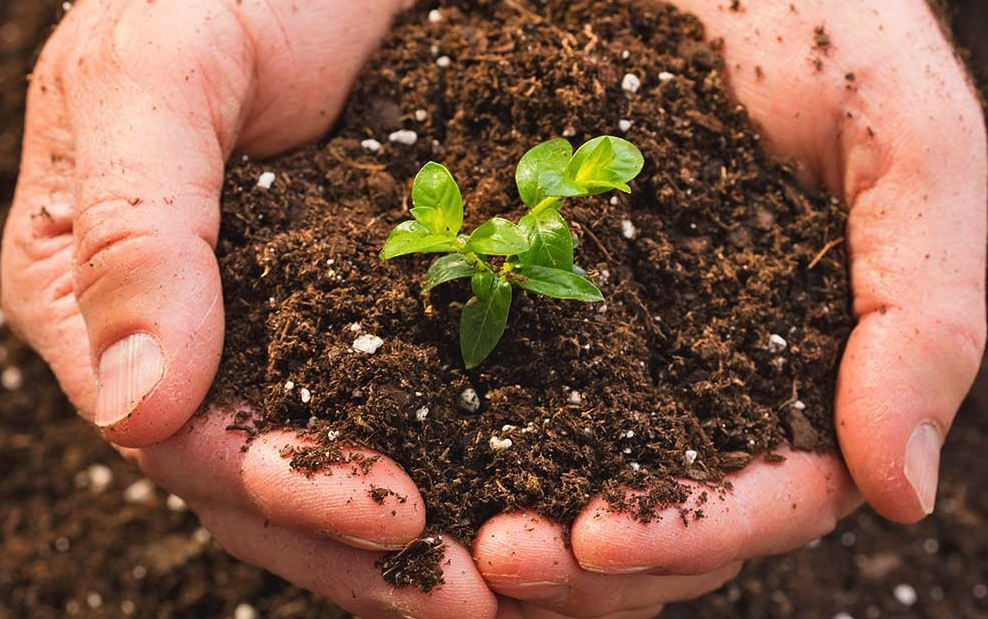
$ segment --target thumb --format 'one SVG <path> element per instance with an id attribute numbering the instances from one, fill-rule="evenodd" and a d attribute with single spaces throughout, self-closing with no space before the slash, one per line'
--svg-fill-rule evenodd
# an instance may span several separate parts
<path id="1" fill-rule="evenodd" d="M 218 367 L 222 351 L 224 328 L 222 287 L 214 251 L 219 225 L 219 203 L 225 160 L 233 146 L 252 87 L 252 56 L 245 48 L 203 50 L 198 39 L 174 34 L 163 15 L 143 10 L 128 15 L 129 8 L 111 27 L 94 12 L 84 16 L 95 23 L 77 25 L 73 32 L 84 32 L 91 26 L 99 43 L 79 54 L 68 52 L 56 75 L 67 94 L 68 121 L 74 133 L 75 205 L 72 221 L 74 292 L 88 337 L 89 350 L 97 384 L 93 420 L 110 441 L 126 447 L 142 447 L 162 441 L 180 428 L 203 401 Z M 195 69 L 181 70 L 192 58 Z M 217 87 L 216 75 L 223 75 L 222 87 Z M 238 31 L 230 19 L 229 32 Z M 222 23 L 212 31 L 225 31 Z"/>
<path id="2" fill-rule="evenodd" d="M 221 358 L 224 328 L 222 289 L 214 250 L 219 224 L 218 202 L 222 183 L 224 154 L 214 131 L 169 110 L 157 110 L 153 93 L 119 85 L 101 106 L 77 124 L 76 160 L 78 185 L 73 226 L 75 295 L 86 328 L 98 386 L 93 420 L 112 442 L 133 448 L 160 442 L 182 426 L 206 395 Z"/>

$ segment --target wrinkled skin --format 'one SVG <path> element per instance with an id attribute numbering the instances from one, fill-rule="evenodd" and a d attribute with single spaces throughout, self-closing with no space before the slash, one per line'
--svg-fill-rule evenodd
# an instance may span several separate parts
<path id="1" fill-rule="evenodd" d="M 652 617 L 668 602 L 700 595 L 734 576 L 745 558 L 785 552 L 827 532 L 863 499 L 893 521 L 914 522 L 933 510 L 940 445 L 975 374 L 985 342 L 986 142 L 980 107 L 923 0 L 849 3 L 827 0 L 758 1 L 732 12 L 715 0 L 679 0 L 708 24 L 710 36 L 724 37 L 728 81 L 775 154 L 794 159 L 807 186 L 823 186 L 851 206 L 847 234 L 857 324 L 841 364 L 835 418 L 847 469 L 836 458 L 792 453 L 783 465 L 756 464 L 734 476 L 734 493 L 707 507 L 708 519 L 685 528 L 676 516 L 643 525 L 593 502 L 571 527 L 572 547 L 562 545 L 562 527 L 526 513 L 497 516 L 485 525 L 471 550 L 450 542 L 445 586 L 429 594 L 387 588 L 372 562 L 420 534 L 425 523 L 421 496 L 396 464 L 385 458 L 363 476 L 341 466 L 336 475 L 307 478 L 291 474 L 277 451 L 295 437 L 267 434 L 242 453 L 243 435 L 225 430 L 229 414 L 188 420 L 208 389 L 220 358 L 224 320 L 215 246 L 224 160 L 234 152 L 267 157 L 323 135 L 338 114 L 360 66 L 401 6 L 400 0 L 250 0 L 145 2 L 79 0 L 46 47 L 32 78 L 21 174 L 2 246 L 2 306 L 13 327 L 46 358 L 78 410 L 164 487 L 184 497 L 229 552 L 318 592 L 363 617 L 475 618 Z M 410 500 L 379 507 L 366 496 L 370 484 L 389 487 Z M 833 42 L 826 54 L 813 48 L 813 28 L 824 24 Z"/>

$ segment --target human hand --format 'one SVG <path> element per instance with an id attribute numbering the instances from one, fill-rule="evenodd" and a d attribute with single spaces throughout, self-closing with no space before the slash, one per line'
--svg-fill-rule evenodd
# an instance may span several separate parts
<path id="1" fill-rule="evenodd" d="M 411 588 L 393 592 L 373 565 L 384 549 L 400 547 L 422 533 L 425 512 L 416 486 L 393 461 L 383 458 L 364 476 L 340 465 L 332 476 L 293 475 L 278 451 L 298 439 L 285 433 L 260 436 L 243 453 L 244 434 L 226 430 L 233 413 L 190 418 L 208 391 L 220 358 L 224 328 L 222 289 L 214 253 L 225 159 L 235 150 L 262 158 L 323 135 L 335 119 L 362 64 L 400 6 L 399 0 L 348 1 L 267 0 L 132 2 L 125 0 L 82 0 L 76 3 L 44 50 L 31 82 L 22 167 L 2 246 L 2 306 L 13 327 L 48 361 L 73 404 L 113 442 L 126 448 L 152 478 L 188 501 L 219 541 L 234 554 L 321 593 L 362 616 L 491 617 L 497 606 L 463 547 L 448 543 L 447 585 L 427 597 Z M 371 486 L 386 487 L 409 499 L 378 506 L 367 494 Z"/>
<path id="2" fill-rule="evenodd" d="M 493 590 L 520 600 L 527 617 L 560 617 L 533 604 L 570 617 L 650 617 L 665 603 L 694 591 L 673 579 L 695 574 L 713 586 L 733 564 L 748 557 L 785 552 L 825 533 L 863 498 L 885 517 L 905 523 L 918 520 L 933 510 L 941 445 L 955 413 L 977 371 L 985 341 L 986 141 L 981 111 L 962 70 L 924 0 L 909 0 L 889 5 L 810 0 L 741 3 L 740 10 L 730 11 L 727 1 L 676 0 L 678 7 L 694 12 L 707 24 L 710 37 L 723 37 L 727 78 L 773 153 L 797 161 L 799 178 L 808 186 L 825 188 L 850 206 L 847 236 L 856 324 L 839 371 L 835 413 L 839 442 L 849 473 L 837 458 L 787 452 L 784 465 L 755 464 L 732 477 L 733 494 L 704 506 L 707 518 L 685 527 L 673 511 L 648 525 L 608 512 L 602 500 L 594 501 L 571 526 L 572 550 L 564 549 L 558 527 L 542 521 L 502 515 L 488 523 L 477 538 L 474 555 Z M 830 45 L 817 49 L 814 30 L 823 25 Z"/>

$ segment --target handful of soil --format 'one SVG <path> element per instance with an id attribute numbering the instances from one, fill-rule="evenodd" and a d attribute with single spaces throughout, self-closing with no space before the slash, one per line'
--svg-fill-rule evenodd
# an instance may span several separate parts
<path id="1" fill-rule="evenodd" d="M 526 506 L 565 524 L 598 493 L 645 521 L 689 496 L 680 478 L 722 484 L 725 475 L 786 442 L 802 450 L 834 450 L 832 404 L 837 363 L 852 324 L 844 253 L 840 244 L 846 214 L 833 200 L 803 193 L 787 167 L 766 157 L 743 108 L 728 98 L 717 51 L 705 43 L 698 19 L 652 1 L 549 0 L 530 7 L 516 1 L 447 0 L 403 15 L 359 82 L 342 120 L 328 142 L 261 165 L 240 161 L 227 172 L 219 249 L 227 309 L 226 350 L 212 400 L 251 402 L 259 430 L 292 427 L 319 446 L 294 452 L 291 465 L 309 473 L 349 453 L 339 445 L 362 445 L 392 456 L 417 483 L 426 502 L 429 530 L 468 540 L 493 514 Z M 606 296 L 602 304 L 584 304 L 516 294 L 506 333 L 495 352 L 476 370 L 464 371 L 456 337 L 460 307 L 471 297 L 468 282 L 454 282 L 423 295 L 421 277 L 433 258 L 421 255 L 382 262 L 377 256 L 390 230 L 407 216 L 412 178 L 431 159 L 448 166 L 463 190 L 469 227 L 496 215 L 516 220 L 524 212 L 512 173 L 523 152 L 541 141 L 565 135 L 576 145 L 599 134 L 622 135 L 640 147 L 647 161 L 629 196 L 585 198 L 565 206 L 577 242 L 576 261 Z M 649 491 L 630 505 L 624 501 L 627 487 Z M 271 189 L 256 186 L 263 171 L 276 173 Z M 683 519 L 702 517 L 702 508 L 682 506 Z M 404 572 L 384 567 L 399 584 Z"/>

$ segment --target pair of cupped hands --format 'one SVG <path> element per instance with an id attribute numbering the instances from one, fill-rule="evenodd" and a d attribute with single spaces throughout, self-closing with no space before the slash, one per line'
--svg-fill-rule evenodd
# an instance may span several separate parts
<path id="1" fill-rule="evenodd" d="M 850 205 L 846 234 L 857 323 L 843 356 L 836 399 L 836 422 L 843 458 L 787 452 L 784 464 L 756 463 L 732 477 L 733 493 L 706 506 L 707 518 L 686 527 L 672 514 L 647 525 L 611 512 L 596 498 L 572 524 L 567 547 L 562 526 L 526 512 L 499 515 L 486 523 L 470 549 L 447 538 L 446 584 L 429 594 L 386 586 L 374 561 L 423 533 L 425 509 L 414 483 L 386 456 L 363 476 L 344 469 L 310 478 L 290 472 L 278 450 L 299 439 L 289 434 L 264 434 L 242 452 L 243 434 L 224 431 L 232 413 L 190 418 L 210 387 L 221 353 L 225 323 L 215 252 L 224 161 L 235 152 L 264 158 L 320 137 L 332 126 L 365 60 L 404 3 L 399 0 L 78 1 L 52 36 L 31 79 L 22 167 L 2 246 L 2 307 L 14 328 L 47 360 L 78 410 L 161 486 L 185 498 L 220 543 L 233 554 L 320 593 L 361 617 L 469 618 L 652 617 L 668 602 L 701 595 L 733 577 L 748 557 L 785 552 L 822 535 L 864 500 L 893 521 L 915 522 L 934 508 L 941 446 L 957 408 L 975 376 L 985 342 L 986 141 L 980 106 L 925 0 L 850 3 L 843 0 L 758 0 L 731 11 L 726 0 L 679 0 L 675 3 L 705 20 L 710 37 L 723 37 L 728 81 L 773 153 L 793 160 L 806 187 L 823 187 Z M 373 484 L 409 498 L 380 507 L 366 492 Z M 832 40 L 828 50 L 814 49 L 814 28 L 823 25 Z"/>

